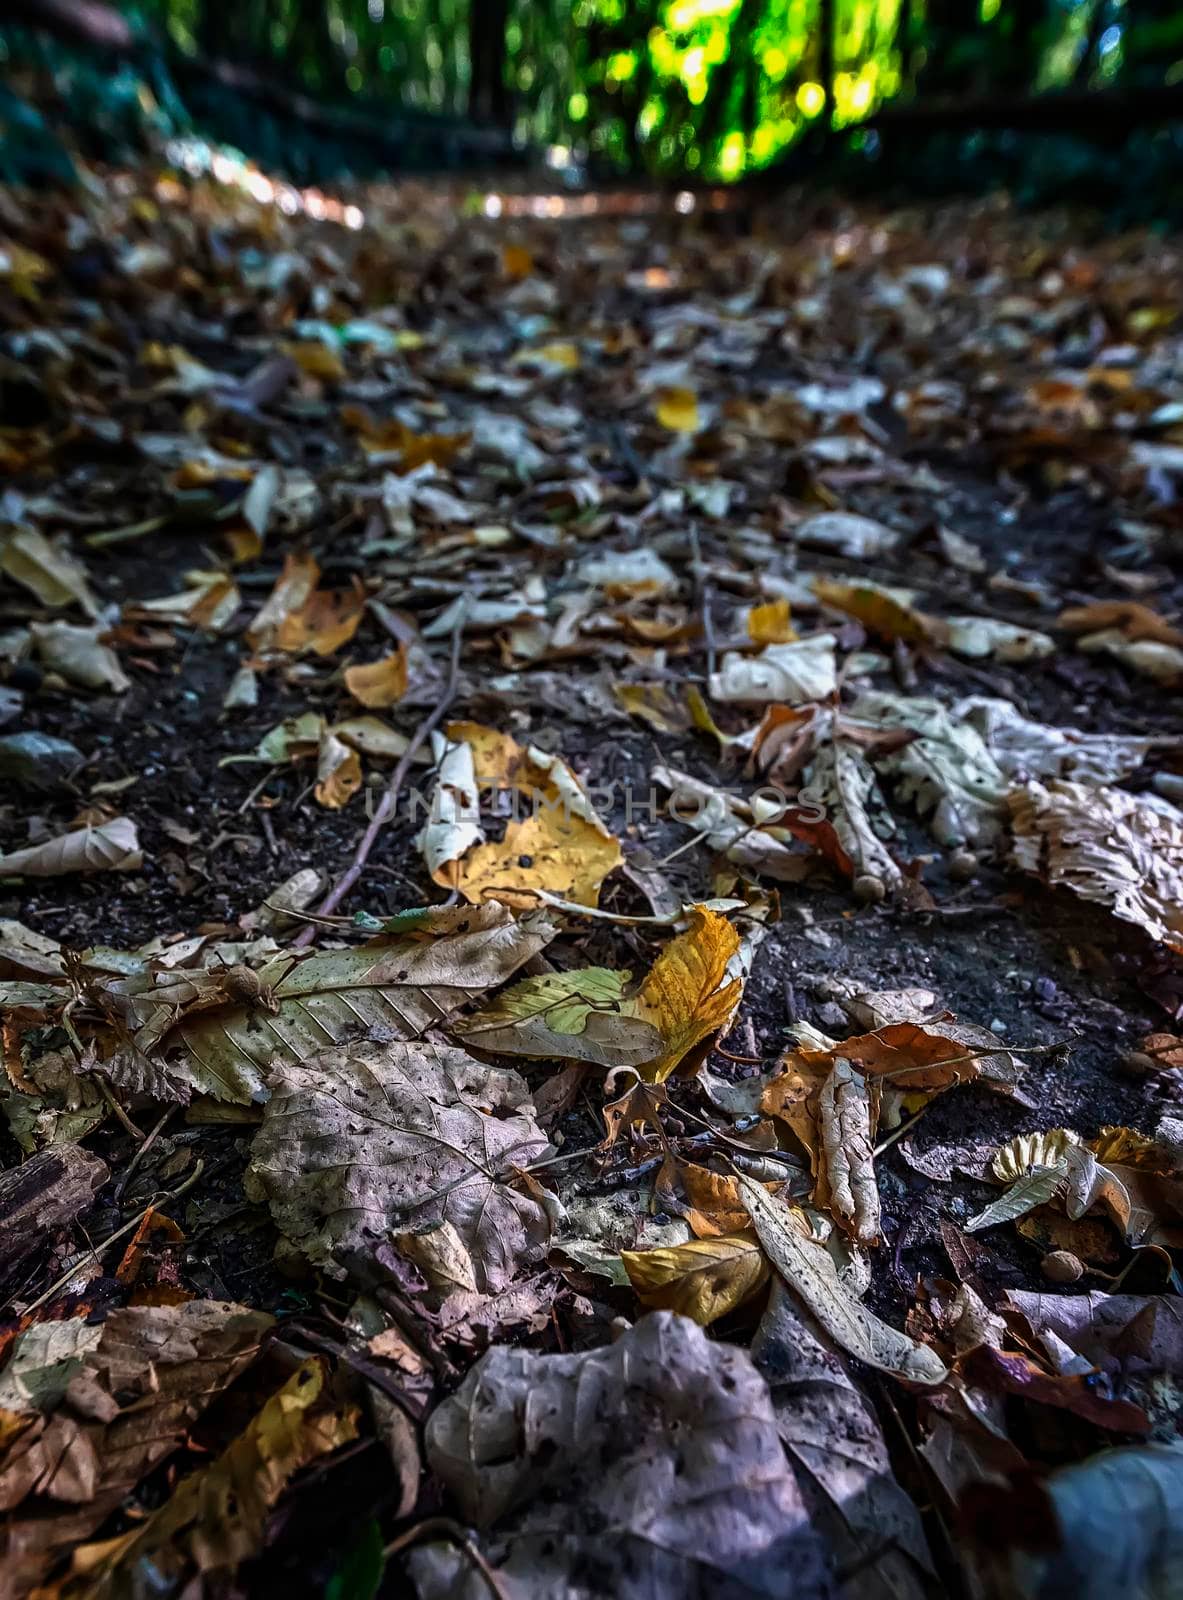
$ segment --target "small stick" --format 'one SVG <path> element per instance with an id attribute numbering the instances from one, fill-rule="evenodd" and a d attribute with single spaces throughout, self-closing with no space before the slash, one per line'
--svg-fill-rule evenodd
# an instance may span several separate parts
<path id="1" fill-rule="evenodd" d="M 114 1204 L 118 1204 L 131 1178 L 141 1161 L 158 1137 L 177 1109 L 176 1105 L 169 1105 L 142 1143 L 138 1145 L 118 1181 L 112 1197 Z"/>
<path id="2" fill-rule="evenodd" d="M 459 673 L 460 648 L 466 608 L 462 608 L 457 617 L 453 633 L 448 677 L 437 703 L 418 725 L 392 774 L 387 787 L 356 849 L 352 862 L 318 907 L 316 915 L 323 918 L 333 913 L 360 878 L 377 837 L 394 812 L 399 793 L 418 749 L 443 718 L 455 695 Z M 305 948 L 316 939 L 318 927 L 309 921 L 293 941 L 293 949 Z"/>
<path id="3" fill-rule="evenodd" d="M 479 1549 L 470 1531 L 448 1516 L 433 1516 L 418 1522 L 386 1545 L 382 1554 L 387 1558 L 424 1539 L 437 1536 L 449 1539 L 461 1549 L 483 1578 L 495 1600 L 510 1600 L 498 1576 Z"/>
<path id="4" fill-rule="evenodd" d="M 176 1190 L 158 1197 L 147 1205 L 127 1223 L 91 1248 L 91 1254 L 101 1266 L 100 1255 L 110 1244 L 123 1237 L 137 1227 L 151 1211 L 163 1205 L 172 1203 L 192 1188 L 199 1178 L 204 1168 L 204 1159 L 198 1158 L 193 1172 Z M 79 1271 L 80 1260 L 72 1264 L 41 1296 L 25 1309 L 24 1316 L 30 1315 L 53 1297 Z"/>
<path id="5" fill-rule="evenodd" d="M 702 616 L 703 632 L 706 648 L 708 679 L 716 673 L 717 655 L 712 613 L 713 595 L 705 574 L 698 528 L 692 523 L 690 529 L 690 539 L 693 551 L 695 587 Z"/>

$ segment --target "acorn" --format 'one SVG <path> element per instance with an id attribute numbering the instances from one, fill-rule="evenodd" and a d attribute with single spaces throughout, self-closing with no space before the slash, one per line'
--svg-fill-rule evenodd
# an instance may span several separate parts
<path id="1" fill-rule="evenodd" d="M 1044 1255 L 1041 1265 L 1044 1276 L 1050 1281 L 1060 1284 L 1070 1284 L 1076 1282 L 1084 1275 L 1085 1267 L 1076 1255 L 1067 1250 L 1057 1250 Z"/>
<path id="2" fill-rule="evenodd" d="M 884 881 L 876 875 L 868 873 L 863 873 L 855 877 L 852 887 L 855 898 L 863 903 L 876 903 L 881 902 L 885 899 L 887 891 Z"/>

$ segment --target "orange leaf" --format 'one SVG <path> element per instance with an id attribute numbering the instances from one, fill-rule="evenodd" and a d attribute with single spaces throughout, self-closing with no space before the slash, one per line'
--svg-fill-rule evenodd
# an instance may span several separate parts
<path id="1" fill-rule="evenodd" d="M 406 647 L 401 645 L 395 652 L 372 663 L 355 665 L 345 670 L 344 681 L 349 693 L 363 705 L 372 709 L 385 709 L 396 703 L 406 692 L 408 679 Z"/>

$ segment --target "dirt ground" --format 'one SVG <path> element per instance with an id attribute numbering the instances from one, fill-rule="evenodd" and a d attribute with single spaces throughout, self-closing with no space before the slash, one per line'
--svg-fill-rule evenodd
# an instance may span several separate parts
<path id="1" fill-rule="evenodd" d="M 404 250 L 384 282 L 408 329 L 429 341 L 399 372 L 351 371 L 352 395 L 375 411 L 420 407 L 424 427 L 465 425 L 480 402 L 452 369 L 502 363 L 516 340 L 593 338 L 601 354 L 549 384 L 546 399 L 574 413 L 567 446 L 512 396 L 495 397 L 555 453 L 555 481 L 590 473 L 603 494 L 588 531 L 474 554 L 416 590 L 406 555 L 371 554 L 373 505 L 343 498 L 236 569 L 242 609 L 222 634 L 172 622 L 168 644 L 124 633 L 117 650 L 131 687 L 121 695 L 79 690 L 27 658 L 8 665 L 6 684 L 24 697 L 17 727 L 71 740 L 86 760 L 63 789 L 8 796 L 0 810 L 0 850 L 60 833 L 102 786 L 133 779 L 113 803 L 136 821 L 144 860 L 140 872 L 0 880 L 0 914 L 74 949 L 133 950 L 150 939 L 235 938 L 240 919 L 304 867 L 331 885 L 351 862 L 366 820 L 362 797 L 335 811 L 316 802 L 314 763 L 230 764 L 287 717 L 347 708 L 340 666 L 377 655 L 389 641 L 371 613 L 346 651 L 303 672 L 261 670 L 256 704 L 227 711 L 222 700 L 246 653 L 241 626 L 272 591 L 291 549 L 311 552 L 329 589 L 361 582 L 424 627 L 456 592 L 493 592 L 535 577 L 554 593 L 571 561 L 599 548 L 654 548 L 684 581 L 676 603 L 689 627 L 660 654 L 612 629 L 525 662 L 495 628 L 467 636 L 450 717 L 496 725 L 562 756 L 593 792 L 614 785 L 615 805 L 601 809 L 629 864 L 659 869 L 684 905 L 716 894 L 725 862 L 667 815 L 625 815 L 624 786 L 646 795 L 658 764 L 741 789 L 752 780 L 702 732 L 660 732 L 612 706 L 612 683 L 654 672 L 678 690 L 707 684 L 707 654 L 742 639 L 747 605 L 799 571 L 908 587 L 925 614 L 973 613 L 1056 633 L 1053 653 L 1017 664 L 906 645 L 889 651 L 877 684 L 942 700 L 995 694 L 1043 724 L 1163 741 L 1125 787 L 1142 793 L 1157 773 L 1183 770 L 1179 691 L 1103 655 L 1082 655 L 1055 625 L 1060 608 L 1134 594 L 1168 621 L 1183 603 L 1174 477 L 1130 468 L 1131 441 L 1163 435 L 1143 423 L 1177 383 L 1175 321 L 1131 314 L 1176 303 L 1178 242 L 1104 239 L 1082 219 L 1016 217 L 964 212 L 884 218 L 839 212 L 791 228 L 774 208 L 737 239 L 668 217 L 466 224 L 467 236 L 401 218 L 385 246 Z M 956 871 L 912 808 L 896 805 L 895 858 L 919 866 L 927 896 L 862 904 L 830 867 L 787 883 L 713 1070 L 735 1081 L 770 1071 L 803 1021 L 829 1034 L 849 1031 L 828 981 L 838 976 L 867 991 L 923 986 L 958 1018 L 988 1027 L 1029 1064 L 1018 1101 L 970 1084 L 938 1097 L 876 1163 L 883 1222 L 868 1303 L 897 1326 L 910 1314 L 920 1279 L 950 1275 L 940 1223 L 962 1223 L 998 1193 L 995 1185 L 927 1177 L 910 1158 L 955 1141 L 1000 1145 L 1018 1133 L 1067 1126 L 1088 1140 L 1110 1124 L 1152 1133 L 1180 1090 L 1171 1073 L 1139 1077 L 1123 1063 L 1148 1032 L 1175 1029 L 1183 996 L 1175 956 L 1127 920 L 1017 869 L 999 847 Z M 764 437 L 749 455 L 725 437 L 672 465 L 639 400 L 644 336 L 672 306 L 719 305 L 763 280 L 746 315 L 823 300 L 793 339 L 763 338 L 755 361 L 699 371 L 734 408 L 806 385 L 878 377 L 886 394 L 959 379 L 964 399 L 939 403 L 933 421 L 880 399 L 840 426 L 875 443 L 871 462 L 827 468 L 805 450 L 815 413 L 796 442 Z M 306 1320 L 343 1312 L 340 1287 L 277 1271 L 272 1218 L 240 1188 L 260 1110 L 243 1106 L 225 1123 L 175 1109 L 118 1200 L 101 1193 L 87 1229 L 101 1239 L 203 1159 L 201 1179 L 170 1211 L 185 1235 L 170 1268 L 180 1289 Z M 181 400 L 146 389 L 116 409 L 124 433 L 117 445 L 83 429 L 51 459 L 14 474 L 16 492 L 53 497 L 42 525 L 73 537 L 100 605 L 120 608 L 184 588 L 184 573 L 226 567 L 225 525 L 198 520 L 95 549 L 82 536 L 168 509 L 159 471 L 132 457 L 132 431 L 176 429 Z M 313 296 L 274 313 L 207 258 L 187 286 L 84 284 L 122 361 L 121 393 L 143 384 L 142 351 L 152 340 L 183 344 L 191 357 L 239 378 Z M 372 1440 L 280 1516 L 262 1581 L 320 1593 L 326 1563 L 306 1559 L 312 1525 L 383 1506 Z M 318 477 L 363 483 L 334 389 L 310 378 L 237 436 Z M 344 911 L 384 916 L 447 898 L 429 875 L 404 806 L 382 834 Z M 547 953 L 553 964 L 649 967 L 663 942 L 660 929 L 574 919 Z M 836 505 L 898 531 L 897 547 L 868 561 L 795 544 L 794 521 Z M 989 1289 L 1044 1288 L 1041 1245 L 1008 1227 L 976 1239 L 975 1271 Z M 466 479 L 486 522 L 564 528 L 501 469 Z M 683 468 L 688 483 L 739 482 L 734 507 L 720 518 L 686 509 L 639 518 Z M 904 266 L 947 273 L 951 289 L 914 288 L 919 322 L 874 310 L 877 277 L 899 283 Z M 1029 383 L 1044 373 L 1081 373 L 1092 363 L 1096 401 L 1030 402 Z M 1100 377 L 1106 350 L 1136 346 L 1110 363 L 1151 394 L 1128 425 Z M 336 235 L 311 231 L 300 242 L 340 321 Z M 600 1141 L 598 1090 L 567 1111 L 559 1124 L 568 1153 Z M 138 1141 L 110 1117 L 86 1141 L 118 1173 Z M 617 873 L 602 888 L 600 908 L 626 917 L 650 911 L 634 880 Z M 438 691 L 438 679 L 381 714 L 409 736 Z M 708 635 L 684 540 L 689 517 L 705 569 L 737 575 L 707 586 Z M 511 313 L 505 303 L 528 271 L 557 284 L 557 298 Z M 977 573 L 951 565 L 936 530 L 951 529 L 981 554 Z M 28 1303 L 48 1286 L 63 1256 L 57 1249 L 35 1265 L 17 1300 Z M 772 535 L 767 563 L 746 560 L 733 535 L 752 524 Z M 29 616 L 28 595 L 3 587 L 0 632 Z M 85 323 L 61 289 L 43 304 L 48 325 Z M 721 731 L 741 733 L 760 711 L 716 703 Z M 107 1276 L 88 1285 L 90 1313 L 118 1301 L 121 1287 Z M 1166 1287 L 1146 1261 L 1125 1280 L 1127 1294 Z M 622 1317 L 637 1314 L 630 1291 L 600 1287 L 599 1299 Z M 251 243 L 247 229 L 226 225 L 227 264 Z M 508 243 L 533 256 L 496 278 Z M 691 1079 L 678 1092 L 691 1109 L 711 1110 Z M 390 769 L 371 766 L 366 792 L 372 804 Z M 1033 299 L 1038 312 L 1005 311 L 1006 295 Z M 366 315 L 373 272 L 348 309 Z M 9 310 L 10 334 L 43 314 Z M 142 1105 L 129 1113 L 142 1133 L 158 1114 Z M 1000 326 L 1023 327 L 1012 346 L 992 341 Z M 526 1080 L 539 1085 L 552 1069 L 525 1063 Z M 673 272 L 666 290 L 636 276 Z M 847 649 L 867 638 L 851 623 Z"/>

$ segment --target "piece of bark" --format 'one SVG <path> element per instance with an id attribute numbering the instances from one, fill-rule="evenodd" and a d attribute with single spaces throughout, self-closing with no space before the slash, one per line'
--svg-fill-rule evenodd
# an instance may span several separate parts
<path id="1" fill-rule="evenodd" d="M 45 1248 L 48 1237 L 90 1209 L 95 1195 L 109 1175 L 109 1169 L 101 1159 L 77 1145 L 67 1144 L 49 1147 L 0 1176 L 0 1298 L 5 1298 L 18 1287 L 27 1260 L 36 1252 Z"/>

